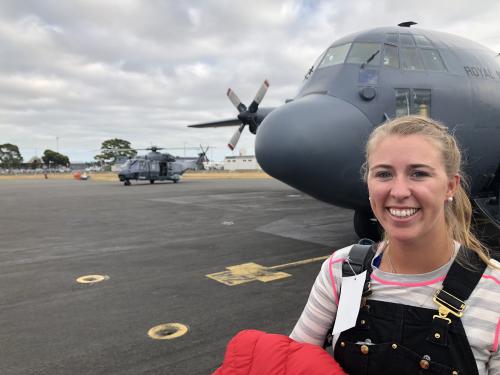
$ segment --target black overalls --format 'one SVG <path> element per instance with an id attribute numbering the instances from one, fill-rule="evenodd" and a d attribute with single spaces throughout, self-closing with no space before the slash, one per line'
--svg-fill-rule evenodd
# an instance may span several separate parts
<path id="1" fill-rule="evenodd" d="M 340 334 L 334 350 L 334 358 L 349 375 L 373 374 L 382 375 L 444 374 L 451 375 L 457 374 L 478 375 L 478 369 L 461 321 L 454 313 L 460 314 L 466 305 L 461 301 L 466 301 L 477 284 L 485 268 L 484 263 L 474 256 L 475 270 L 466 269 L 454 261 L 443 283 L 443 289 L 436 295 L 441 307 L 440 311 L 424 308 L 385 302 L 363 298 L 362 304 L 356 326 Z M 370 289 L 371 260 L 374 254 L 372 249 L 369 258 L 353 265 L 353 257 L 349 256 L 350 264 L 349 268 L 359 266 L 356 274 L 362 269 L 367 269 L 367 280 L 365 284 L 364 296 L 369 295 Z"/>

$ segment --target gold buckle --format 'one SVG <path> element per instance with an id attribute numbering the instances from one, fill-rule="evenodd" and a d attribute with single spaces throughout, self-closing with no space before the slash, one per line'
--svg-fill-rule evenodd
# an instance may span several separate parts
<path id="1" fill-rule="evenodd" d="M 445 320 L 450 324 L 452 320 L 446 316 L 450 313 L 454 315 L 459 318 L 463 316 L 463 311 L 466 306 L 465 302 L 461 300 L 449 293 L 442 289 L 436 291 L 434 295 L 433 300 L 438 306 L 438 315 L 434 315 L 433 318 L 437 318 Z M 438 296 L 441 291 L 452 297 L 461 303 L 460 307 L 458 309 L 453 306 L 442 299 L 441 300 Z"/>

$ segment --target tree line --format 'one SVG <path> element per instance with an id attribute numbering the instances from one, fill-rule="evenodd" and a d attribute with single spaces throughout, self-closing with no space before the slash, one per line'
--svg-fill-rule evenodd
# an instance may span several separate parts
<path id="1" fill-rule="evenodd" d="M 94 156 L 95 161 L 114 164 L 118 159 L 135 156 L 137 153 L 131 146 L 130 142 L 122 139 L 114 138 L 103 142 L 101 146 L 100 153 Z M 10 169 L 21 168 L 24 162 L 24 159 L 19 150 L 18 146 L 10 143 L 0 144 L 0 168 Z M 54 167 L 70 167 L 70 162 L 69 157 L 53 150 L 47 149 L 43 152 L 41 159 L 35 159 L 32 163 L 32 168 L 37 168 L 45 166 Z"/>

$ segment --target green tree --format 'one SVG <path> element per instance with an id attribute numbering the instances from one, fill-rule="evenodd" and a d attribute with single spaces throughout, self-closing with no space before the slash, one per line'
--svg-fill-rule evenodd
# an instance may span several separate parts
<path id="1" fill-rule="evenodd" d="M 134 157 L 138 152 L 131 148 L 131 143 L 127 141 L 122 139 L 115 138 L 104 141 L 101 146 L 101 153 L 93 157 L 98 161 L 114 164 L 117 159 L 132 157 Z"/>
<path id="2" fill-rule="evenodd" d="M 0 145 L 0 166 L 4 168 L 16 168 L 20 166 L 23 161 L 23 158 L 20 153 L 18 146 L 8 143 Z"/>
<path id="3" fill-rule="evenodd" d="M 44 151 L 42 158 L 44 164 L 51 166 L 69 166 L 70 162 L 68 157 L 64 155 L 49 149 L 48 149 Z"/>

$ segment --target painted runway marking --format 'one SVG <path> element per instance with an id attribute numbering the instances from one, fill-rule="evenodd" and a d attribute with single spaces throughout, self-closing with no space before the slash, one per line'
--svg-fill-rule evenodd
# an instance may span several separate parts
<path id="1" fill-rule="evenodd" d="M 206 275 L 207 277 L 226 285 L 233 286 L 255 281 L 268 282 L 290 277 L 292 275 L 278 270 L 289 268 L 320 261 L 327 259 L 329 255 L 325 256 L 308 259 L 269 267 L 263 266 L 252 262 L 228 267 L 226 267 L 227 271 L 220 272 Z"/>
<path id="2" fill-rule="evenodd" d="M 189 329 L 188 326 L 180 323 L 168 323 L 164 324 L 158 325 L 152 328 L 148 332 L 148 336 L 153 339 L 160 340 L 168 340 L 177 338 L 182 336 L 187 333 Z"/>
<path id="3" fill-rule="evenodd" d="M 78 283 L 87 284 L 92 284 L 104 281 L 109 279 L 109 276 L 105 275 L 85 275 L 87 276 L 82 276 L 76 279 L 76 280 Z"/>

